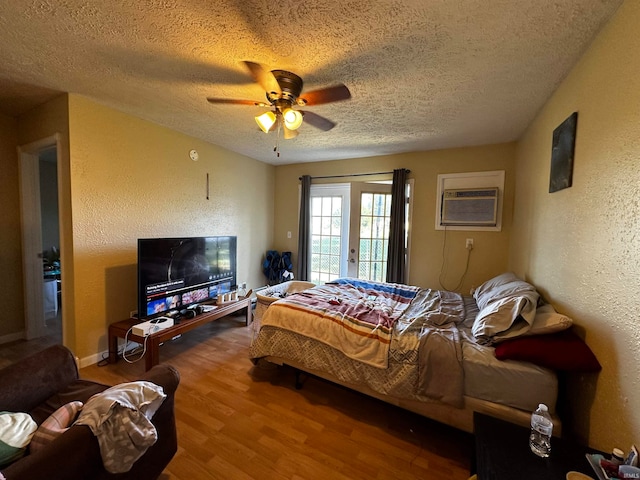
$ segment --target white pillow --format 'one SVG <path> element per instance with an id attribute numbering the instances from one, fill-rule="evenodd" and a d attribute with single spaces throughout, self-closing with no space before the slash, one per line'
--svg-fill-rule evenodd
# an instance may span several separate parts
<path id="1" fill-rule="evenodd" d="M 493 278 L 482 285 L 474 292 L 474 297 L 478 306 L 479 311 L 472 327 L 472 334 L 483 343 L 493 342 L 522 335 L 529 331 L 534 321 L 539 294 L 532 285 L 520 279 L 512 273 L 506 273 Z"/>
<path id="2" fill-rule="evenodd" d="M 489 290 L 483 291 L 474 295 L 479 309 L 482 310 L 494 302 L 499 302 L 509 298 L 526 297 L 533 301 L 533 312 L 535 312 L 535 306 L 539 297 L 535 288 L 530 284 L 522 280 L 515 278 L 514 280 L 495 286 Z M 533 314 L 529 320 L 533 322 Z"/>
<path id="3" fill-rule="evenodd" d="M 472 333 L 476 338 L 480 338 L 497 340 L 497 337 L 506 338 L 525 334 L 530 328 L 530 323 L 520 314 L 525 311 L 530 312 L 531 309 L 530 304 L 524 297 L 512 296 L 499 299 L 492 302 L 480 311 L 477 315 L 472 328 Z"/>
<path id="4" fill-rule="evenodd" d="M 520 279 L 514 273 L 510 272 L 506 272 L 488 280 L 482 284 L 472 292 L 473 297 L 477 299 L 479 295 L 480 296 L 493 289 Z"/>
<path id="5" fill-rule="evenodd" d="M 573 320 L 566 316 L 557 312 L 551 304 L 545 304 L 537 308 L 534 321 L 526 335 L 536 335 L 552 333 L 567 329 L 572 326 Z"/>

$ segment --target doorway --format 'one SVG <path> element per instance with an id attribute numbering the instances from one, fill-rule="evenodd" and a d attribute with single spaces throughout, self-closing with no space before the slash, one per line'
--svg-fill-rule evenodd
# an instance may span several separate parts
<path id="1" fill-rule="evenodd" d="M 63 273 L 61 267 L 60 250 L 60 226 L 59 201 L 60 195 L 58 186 L 59 170 L 58 153 L 60 148 L 58 134 L 43 140 L 19 147 L 20 179 L 22 230 L 25 321 L 25 340 L 39 339 L 49 344 L 62 343 L 63 314 L 61 304 Z"/>

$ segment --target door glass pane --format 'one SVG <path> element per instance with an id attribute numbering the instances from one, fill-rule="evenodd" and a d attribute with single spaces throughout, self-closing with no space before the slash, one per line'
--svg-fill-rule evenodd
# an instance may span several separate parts
<path id="1" fill-rule="evenodd" d="M 373 210 L 372 206 L 373 202 L 373 194 L 367 193 L 363 193 L 361 196 L 361 216 L 371 216 Z"/>
<path id="2" fill-rule="evenodd" d="M 330 258 L 330 274 L 334 275 L 339 276 L 340 272 L 340 260 L 339 255 L 337 256 L 333 256 L 333 254 Z"/>
<path id="3" fill-rule="evenodd" d="M 329 255 L 331 252 L 331 238 L 327 236 L 322 236 L 320 252 L 322 254 Z"/>
<path id="4" fill-rule="evenodd" d="M 372 238 L 384 238 L 385 230 L 385 225 L 390 219 L 383 217 L 374 217 L 373 220 L 372 233 L 373 231 Z"/>
<path id="5" fill-rule="evenodd" d="M 337 236 L 339 237 L 341 233 L 341 229 L 342 225 L 341 218 L 340 216 L 336 217 L 334 217 L 336 216 L 332 217 L 331 226 L 331 235 L 333 236 Z"/>
<path id="6" fill-rule="evenodd" d="M 373 197 L 373 215 L 378 216 L 384 216 L 385 212 L 385 196 L 380 194 L 375 194 Z"/>
<path id="7" fill-rule="evenodd" d="M 359 252 L 359 256 L 361 261 L 367 261 L 371 259 L 371 240 L 369 239 L 362 239 L 361 237 L 359 244 L 360 245 Z"/>
<path id="8" fill-rule="evenodd" d="M 311 209 L 312 215 L 314 218 L 321 215 L 322 199 L 317 197 L 315 197 L 311 199 Z"/>
<path id="9" fill-rule="evenodd" d="M 378 281 L 381 282 L 385 281 L 386 273 L 386 262 L 372 262 L 371 265 L 370 280 Z"/>
<path id="10" fill-rule="evenodd" d="M 341 247 L 341 243 L 340 236 L 332 236 L 331 239 L 331 247 L 330 254 L 339 258 L 340 254 Z"/>
<path id="11" fill-rule="evenodd" d="M 325 216 L 330 216 L 332 212 L 332 198 L 330 197 L 323 197 L 322 200 L 322 215 Z"/>
<path id="12" fill-rule="evenodd" d="M 342 214 L 342 198 L 340 197 L 333 197 L 332 200 L 332 209 L 333 207 L 332 215 L 335 216 L 341 216 Z"/>
<path id="13" fill-rule="evenodd" d="M 371 265 L 367 262 L 360 262 L 359 265 L 358 274 L 358 278 L 363 279 L 370 279 L 369 270 L 369 266 Z"/>
<path id="14" fill-rule="evenodd" d="M 331 217 L 322 216 L 321 219 L 321 231 L 320 233 L 324 236 L 330 236 L 331 234 L 331 227 L 332 221 Z"/>
<path id="15" fill-rule="evenodd" d="M 360 237 L 361 238 L 367 238 L 367 239 L 372 237 L 372 217 L 368 216 L 361 216 Z"/>

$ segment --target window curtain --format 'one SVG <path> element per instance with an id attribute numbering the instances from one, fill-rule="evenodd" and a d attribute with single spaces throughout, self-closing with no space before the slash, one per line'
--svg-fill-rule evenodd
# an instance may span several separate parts
<path id="1" fill-rule="evenodd" d="M 310 268 L 310 207 L 311 176 L 305 175 L 300 178 L 301 182 L 301 197 L 298 236 L 297 278 L 302 281 L 308 281 Z"/>
<path id="2" fill-rule="evenodd" d="M 406 231 L 405 224 L 407 200 L 406 195 L 407 169 L 394 169 L 393 176 L 390 221 L 390 228 L 387 263 L 387 271 L 386 278 L 387 282 L 396 283 L 405 283 L 406 265 L 405 257 L 406 253 L 405 249 Z"/>

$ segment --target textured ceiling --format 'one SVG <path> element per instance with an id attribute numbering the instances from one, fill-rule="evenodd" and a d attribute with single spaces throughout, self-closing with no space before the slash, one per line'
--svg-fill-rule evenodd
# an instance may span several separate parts
<path id="1" fill-rule="evenodd" d="M 59 91 L 84 95 L 98 102 L 272 164 L 338 159 L 511 141 L 517 139 L 622 0 L 149 0 L 7 0 L 0 2 L 0 110 L 14 116 Z M 263 134 L 253 119 L 264 107 L 208 104 L 207 96 L 265 101 L 264 93 L 248 74 L 242 60 L 257 62 L 270 69 L 288 69 L 304 78 L 306 92 L 344 82 L 352 92 L 351 100 L 307 108 L 332 120 L 338 125 L 327 133 L 304 123 L 296 139 L 280 141 L 280 158 L 273 153 L 276 133 Z"/>

